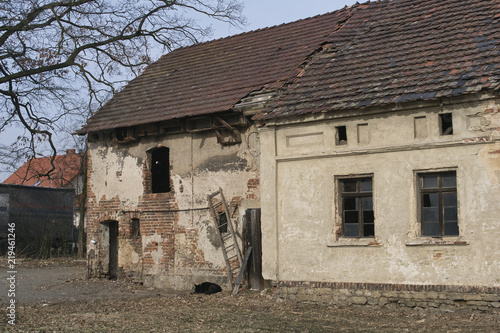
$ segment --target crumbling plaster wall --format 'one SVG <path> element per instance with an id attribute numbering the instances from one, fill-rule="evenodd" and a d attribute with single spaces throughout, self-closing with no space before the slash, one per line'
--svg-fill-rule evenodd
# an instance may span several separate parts
<path id="1" fill-rule="evenodd" d="M 185 133 L 172 135 L 146 137 L 136 142 L 121 144 L 103 140 L 89 143 L 89 191 L 88 208 L 89 223 L 88 246 L 98 251 L 99 234 L 98 224 L 107 220 L 117 220 L 119 227 L 119 267 L 125 274 L 134 276 L 147 284 L 178 289 L 190 289 L 194 283 L 209 279 L 226 284 L 225 265 L 216 232 L 208 208 L 208 195 L 222 187 L 227 201 L 235 207 L 233 219 L 240 233 L 242 216 L 247 208 L 258 208 L 260 203 L 259 184 L 259 157 L 254 148 L 255 143 L 246 138 L 256 138 L 256 128 L 250 127 L 242 133 L 243 143 L 231 146 L 218 145 L 214 132 Z M 148 151 L 157 147 L 169 147 L 170 181 L 172 190 L 168 193 L 146 193 L 145 178 L 148 171 Z M 139 218 L 141 225 L 141 237 L 134 239 L 130 234 L 130 222 L 132 218 Z"/>
<path id="2" fill-rule="evenodd" d="M 261 169 L 263 257 L 263 274 L 265 279 L 277 281 L 308 281 L 415 284 L 500 286 L 500 250 L 499 197 L 500 145 L 498 100 L 470 100 L 455 104 L 423 107 L 364 116 L 317 120 L 318 116 L 302 119 L 300 124 L 287 123 L 271 124 L 260 130 L 262 152 Z M 436 239 L 419 237 L 420 226 L 417 220 L 416 172 L 451 169 L 457 170 L 457 186 L 460 236 Z M 375 239 L 347 239 L 338 235 L 338 225 L 341 221 L 337 208 L 336 176 L 373 174 L 373 193 L 375 217 Z M 451 112 L 453 116 L 453 135 L 440 135 L 439 113 Z M 335 139 L 335 126 L 347 126 L 347 145 L 337 145 Z M 425 117 L 426 137 L 415 138 L 415 117 Z M 368 143 L 359 143 L 359 125 L 368 130 Z"/>

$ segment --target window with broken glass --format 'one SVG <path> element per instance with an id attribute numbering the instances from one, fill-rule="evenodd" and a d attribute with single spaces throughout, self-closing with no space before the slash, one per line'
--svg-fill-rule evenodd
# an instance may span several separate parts
<path id="1" fill-rule="evenodd" d="M 374 220 L 373 199 L 372 190 L 373 184 L 372 177 L 362 177 L 356 178 L 339 179 L 338 183 L 339 187 L 339 191 L 340 215 L 342 219 L 342 233 L 344 237 L 362 238 L 363 237 L 374 237 Z"/>
<path id="2" fill-rule="evenodd" d="M 418 173 L 419 199 L 419 212 L 422 236 L 434 237 L 451 236 L 459 236 L 457 204 L 457 188 L 456 171 L 448 171 L 444 172 Z"/>

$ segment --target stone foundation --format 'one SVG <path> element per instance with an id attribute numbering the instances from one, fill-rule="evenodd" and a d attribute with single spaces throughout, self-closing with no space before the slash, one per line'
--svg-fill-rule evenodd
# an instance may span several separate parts
<path id="1" fill-rule="evenodd" d="M 453 286 L 443 285 L 417 285 L 395 284 L 347 283 L 321 282 L 308 282 L 283 281 L 275 283 L 273 294 L 277 297 L 292 301 L 303 302 L 313 302 L 323 304 L 329 304 L 341 306 L 373 306 L 385 308 L 406 307 L 410 308 L 437 309 L 447 311 L 454 311 L 462 309 L 488 311 L 500 308 L 500 287 Z"/>

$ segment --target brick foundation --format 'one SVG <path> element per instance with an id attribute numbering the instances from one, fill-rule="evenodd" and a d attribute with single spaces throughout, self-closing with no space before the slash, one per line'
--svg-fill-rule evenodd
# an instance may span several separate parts
<path id="1" fill-rule="evenodd" d="M 313 302 L 323 304 L 332 304 L 340 306 L 373 306 L 385 308 L 401 307 L 431 309 L 438 309 L 446 311 L 454 311 L 462 309 L 487 311 L 500 308 L 500 287 L 453 286 L 443 285 L 418 285 L 396 284 L 350 283 L 281 281 L 275 284 L 273 294 L 277 297 L 292 301 L 303 302 Z"/>

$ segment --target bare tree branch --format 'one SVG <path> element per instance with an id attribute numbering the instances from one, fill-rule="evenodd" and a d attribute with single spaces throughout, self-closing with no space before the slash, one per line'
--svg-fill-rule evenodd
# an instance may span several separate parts
<path id="1" fill-rule="evenodd" d="M 203 16 L 237 25 L 243 23 L 241 0 L 17 0 L 0 2 L 0 134 L 10 127 L 20 126 L 27 130 L 17 143 L 25 145 L 24 153 L 32 157 L 37 157 L 37 148 L 41 145 L 50 148 L 52 157 L 57 153 L 53 134 L 60 132 L 68 123 L 75 124 L 76 118 L 80 127 L 89 116 L 123 86 L 124 82 L 139 74 L 151 61 L 159 56 L 159 49 L 167 50 L 193 43 L 207 36 L 209 29 L 199 24 L 193 18 Z M 1 149 L 9 149 L 4 143 L 0 148 L 0 156 L 8 154 Z"/>

